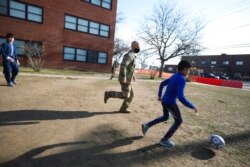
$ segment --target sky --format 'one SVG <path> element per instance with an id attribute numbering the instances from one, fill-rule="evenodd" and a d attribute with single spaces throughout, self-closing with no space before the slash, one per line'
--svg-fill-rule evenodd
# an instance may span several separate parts
<path id="1" fill-rule="evenodd" d="M 201 45 L 207 49 L 201 52 L 201 55 L 219 55 L 223 53 L 230 54 L 250 54 L 250 0 L 176 0 L 178 7 L 182 9 L 189 17 L 194 18 L 200 18 L 205 26 L 201 33 Z M 117 24 L 116 37 L 120 38 L 129 43 L 134 40 L 138 40 L 141 44 L 141 48 L 143 49 L 143 43 L 136 35 L 140 29 L 140 25 L 147 14 L 151 12 L 154 5 L 158 0 L 118 0 L 118 6 L 117 12 L 122 14 L 123 21 Z M 165 64 L 177 64 L 180 59 L 173 59 Z M 159 62 L 153 61 L 153 65 Z"/>

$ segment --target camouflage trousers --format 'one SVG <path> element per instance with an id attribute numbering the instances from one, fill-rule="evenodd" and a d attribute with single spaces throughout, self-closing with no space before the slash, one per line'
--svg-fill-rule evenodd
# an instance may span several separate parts
<path id="1" fill-rule="evenodd" d="M 108 92 L 108 97 L 111 98 L 115 98 L 124 99 L 123 103 L 120 109 L 120 111 L 123 111 L 127 109 L 128 108 L 129 108 L 130 103 L 131 103 L 134 96 L 134 94 L 133 89 L 131 84 L 124 83 L 120 83 L 121 85 L 121 92 L 113 91 L 105 91 Z"/>

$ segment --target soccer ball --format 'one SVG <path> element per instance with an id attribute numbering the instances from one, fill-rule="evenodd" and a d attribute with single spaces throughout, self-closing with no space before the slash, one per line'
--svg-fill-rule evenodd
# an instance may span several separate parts
<path id="1" fill-rule="evenodd" d="M 212 147 L 216 149 L 220 149 L 224 147 L 225 146 L 225 142 L 223 138 L 221 136 L 214 134 L 209 137 L 209 142 Z"/>

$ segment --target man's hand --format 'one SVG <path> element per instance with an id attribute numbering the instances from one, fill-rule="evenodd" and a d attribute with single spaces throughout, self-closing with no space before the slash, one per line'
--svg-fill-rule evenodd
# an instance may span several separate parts
<path id="1" fill-rule="evenodd" d="M 17 65 L 20 66 L 20 63 L 17 59 Z"/>
<path id="2" fill-rule="evenodd" d="M 126 84 L 127 83 L 126 80 L 124 80 L 119 82 L 122 84 Z"/>
<path id="3" fill-rule="evenodd" d="M 133 80 L 135 83 L 136 80 L 135 76 L 133 74 Z"/>

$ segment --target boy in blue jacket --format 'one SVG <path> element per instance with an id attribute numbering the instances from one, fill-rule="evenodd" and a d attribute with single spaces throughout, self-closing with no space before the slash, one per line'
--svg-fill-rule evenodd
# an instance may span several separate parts
<path id="1" fill-rule="evenodd" d="M 178 65 L 178 72 L 172 76 L 168 79 L 167 79 L 160 83 L 158 94 L 158 100 L 161 101 L 163 108 L 163 116 L 157 118 L 145 124 L 142 124 L 142 131 L 144 135 L 145 135 L 148 129 L 154 125 L 164 121 L 168 120 L 169 116 L 169 111 L 173 117 L 175 121 L 163 138 L 161 139 L 160 144 L 165 147 L 174 147 L 175 143 L 171 140 L 170 139 L 182 123 L 182 118 L 181 113 L 176 102 L 177 97 L 181 103 L 182 103 L 189 108 L 194 109 L 197 114 L 197 110 L 195 106 L 185 98 L 184 94 L 184 90 L 186 83 L 186 78 L 184 78 L 188 75 L 188 71 L 191 66 L 191 65 L 188 61 L 182 60 L 181 60 Z M 162 95 L 163 87 L 167 86 L 167 88 L 163 96 L 162 98 Z"/>

